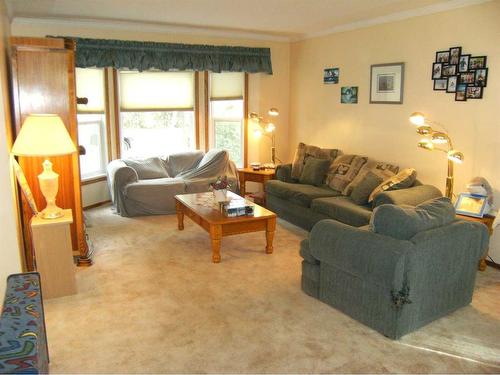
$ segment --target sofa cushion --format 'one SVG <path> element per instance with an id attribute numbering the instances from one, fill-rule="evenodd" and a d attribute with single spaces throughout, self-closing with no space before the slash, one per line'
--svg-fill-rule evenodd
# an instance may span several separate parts
<path id="1" fill-rule="evenodd" d="M 318 187 L 310 185 L 283 182 L 278 180 L 271 180 L 266 183 L 265 189 L 267 193 L 292 202 L 304 207 L 310 207 L 312 200 L 317 198 L 326 197 L 331 197 L 339 195 L 341 194 L 325 186 Z"/>
<path id="2" fill-rule="evenodd" d="M 334 160 L 330 167 L 327 177 L 326 183 L 333 189 L 342 192 L 346 187 L 356 176 L 362 167 L 366 162 L 368 158 L 355 155 L 341 155 Z"/>
<path id="3" fill-rule="evenodd" d="M 364 176 L 364 178 L 356 184 L 351 193 L 350 196 L 354 203 L 360 205 L 364 205 L 368 204 L 368 199 L 372 191 L 379 186 L 382 181 L 383 183 L 383 178 L 369 170 Z"/>
<path id="4" fill-rule="evenodd" d="M 418 233 L 424 231 L 445 225 L 457 219 L 454 208 L 449 198 L 441 197 L 424 202 L 416 207 L 406 206 L 400 206 L 389 204 L 385 204 L 375 208 L 370 223 L 370 227 L 373 232 L 393 237 L 397 239 L 408 240 Z"/>
<path id="5" fill-rule="evenodd" d="M 169 155 L 165 158 L 165 162 L 166 166 L 169 176 L 174 177 L 180 173 L 194 168 L 198 166 L 204 155 L 204 152 L 197 150 L 198 151 L 193 151 L 177 153 Z"/>
<path id="6" fill-rule="evenodd" d="M 135 170 L 140 180 L 153 179 L 161 178 L 165 178 L 169 177 L 164 162 L 160 158 L 156 157 L 145 159 L 124 159 L 123 162 L 128 166 Z"/>
<path id="7" fill-rule="evenodd" d="M 395 175 L 382 182 L 377 188 L 373 190 L 370 196 L 368 201 L 372 202 L 376 195 L 384 191 L 388 191 L 402 189 L 411 187 L 415 183 L 417 174 L 415 169 L 411 168 L 406 168 Z"/>
<path id="8" fill-rule="evenodd" d="M 325 177 L 331 163 L 330 159 L 321 159 L 312 157 L 308 157 L 303 168 L 302 173 L 299 179 L 299 183 L 312 185 L 319 186 L 324 184 Z"/>
<path id="9" fill-rule="evenodd" d="M 301 142 L 298 146 L 296 151 L 292 165 L 291 178 L 298 180 L 302 173 L 303 168 L 305 164 L 307 157 L 312 157 L 320 159 L 326 159 L 334 161 L 333 160 L 342 153 L 339 150 L 335 149 L 324 149 L 314 146 L 305 144 Z"/>
<path id="10" fill-rule="evenodd" d="M 311 204 L 311 208 L 313 211 L 327 215 L 333 219 L 349 225 L 358 227 L 368 224 L 371 216 L 371 207 L 358 205 L 353 202 L 350 197 L 340 196 L 332 197 L 315 199 Z"/>
<path id="11" fill-rule="evenodd" d="M 368 158 L 368 159 L 364 166 L 360 170 L 356 176 L 346 187 L 341 193 L 346 196 L 350 196 L 353 190 L 364 178 L 366 174 L 370 171 L 375 174 L 379 176 L 383 182 L 384 181 L 393 176 L 399 172 L 399 167 L 388 163 L 375 161 L 375 160 Z"/>

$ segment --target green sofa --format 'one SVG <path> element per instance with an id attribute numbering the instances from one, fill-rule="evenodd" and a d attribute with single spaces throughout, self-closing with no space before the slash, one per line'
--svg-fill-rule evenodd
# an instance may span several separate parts
<path id="1" fill-rule="evenodd" d="M 396 339 L 460 308 L 469 304 L 472 298 L 478 262 L 488 245 L 489 237 L 487 229 L 483 224 L 456 219 L 453 206 L 447 198 L 438 198 L 415 207 L 400 207 L 389 204 L 376 207 L 369 226 L 358 228 L 332 220 L 322 220 L 314 226 L 307 239 L 301 243 L 302 269 L 302 288 L 308 295 L 317 298 L 392 339 Z"/>
<path id="2" fill-rule="evenodd" d="M 309 231 L 319 221 L 325 219 L 334 219 L 342 223 L 357 227 L 367 225 L 370 219 L 373 208 L 385 203 L 415 205 L 430 199 L 443 196 L 440 190 L 431 185 L 423 185 L 418 180 L 409 188 L 384 192 L 377 195 L 371 205 L 356 205 L 349 196 L 342 196 L 340 192 L 333 190 L 327 186 L 317 186 L 302 184 L 291 178 L 292 164 L 285 164 L 277 167 L 275 180 L 268 181 L 265 186 L 267 207 L 282 218 Z"/>

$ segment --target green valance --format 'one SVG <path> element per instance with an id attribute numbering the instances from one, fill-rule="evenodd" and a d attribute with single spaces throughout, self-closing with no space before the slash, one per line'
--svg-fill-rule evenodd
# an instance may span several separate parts
<path id="1" fill-rule="evenodd" d="M 81 68 L 94 67 L 113 67 L 119 69 L 125 69 L 142 71 L 153 70 L 169 71 L 178 70 L 210 71 L 218 73 L 224 71 L 232 72 L 265 73 L 272 74 L 271 54 L 269 48 L 256 48 L 225 46 L 199 45 L 171 43 L 147 42 L 100 39 L 75 38 L 66 38 L 76 41 L 76 66 Z"/>

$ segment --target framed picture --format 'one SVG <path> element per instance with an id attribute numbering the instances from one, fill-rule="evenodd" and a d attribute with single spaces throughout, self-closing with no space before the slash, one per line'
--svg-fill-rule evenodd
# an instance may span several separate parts
<path id="1" fill-rule="evenodd" d="M 324 84 L 338 84 L 339 80 L 339 68 L 326 68 L 328 69 L 324 69 L 324 73 L 323 80 Z"/>
<path id="2" fill-rule="evenodd" d="M 485 56 L 476 56 L 474 57 L 470 57 L 469 64 L 469 69 L 481 69 L 486 68 L 486 63 L 487 57 Z"/>
<path id="3" fill-rule="evenodd" d="M 442 70 L 443 64 L 441 63 L 433 63 L 432 74 L 432 79 L 440 79 L 442 75 Z"/>
<path id="4" fill-rule="evenodd" d="M 341 103 L 344 104 L 357 104 L 358 102 L 358 87 L 355 87 L 349 86 L 347 87 L 342 87 L 341 90 Z"/>
<path id="5" fill-rule="evenodd" d="M 458 71 L 461 72 L 467 72 L 469 66 L 469 62 L 471 55 L 469 54 L 465 55 L 461 55 L 459 60 L 458 67 Z"/>
<path id="6" fill-rule="evenodd" d="M 12 157 L 12 162 L 15 175 L 18 183 L 23 193 L 28 204 L 32 211 L 35 216 L 39 213 L 32 193 L 25 176 L 20 166 L 16 160 Z"/>
<path id="7" fill-rule="evenodd" d="M 450 55 L 449 64 L 455 64 L 455 65 L 459 63 L 459 61 L 461 54 L 461 47 L 453 47 L 448 51 L 450 51 Z"/>
<path id="8" fill-rule="evenodd" d="M 438 80 L 434 80 L 434 90 L 439 91 L 447 91 L 448 79 L 436 79 Z"/>
<path id="9" fill-rule="evenodd" d="M 483 92 L 482 87 L 472 86 L 467 86 L 466 93 L 467 100 L 468 99 L 481 99 L 483 95 Z"/>
<path id="10" fill-rule="evenodd" d="M 455 96 L 455 101 L 465 101 L 467 100 L 466 93 L 467 88 L 467 84 L 458 84 L 456 89 Z"/>
<path id="11" fill-rule="evenodd" d="M 447 77 L 452 76 L 457 74 L 457 65 L 443 65 L 442 70 L 442 75 L 443 77 Z"/>
<path id="12" fill-rule="evenodd" d="M 487 197 L 483 196 L 476 195 L 469 193 L 460 193 L 455 205 L 456 213 L 463 215 L 481 218 L 483 217 L 487 201 Z"/>
<path id="13" fill-rule="evenodd" d="M 449 76 L 447 80 L 447 86 L 446 90 L 448 93 L 452 93 L 456 92 L 458 81 L 458 76 Z"/>
<path id="14" fill-rule="evenodd" d="M 485 68 L 481 69 L 477 69 L 475 72 L 475 86 L 484 87 L 486 87 L 487 83 L 488 68 Z"/>
<path id="15" fill-rule="evenodd" d="M 436 60 L 434 61 L 446 64 L 448 64 L 450 60 L 450 51 L 448 50 L 446 51 L 440 51 L 436 52 Z"/>
<path id="16" fill-rule="evenodd" d="M 463 73 L 460 73 L 459 78 L 459 83 L 470 84 L 474 84 L 475 82 L 475 72 L 467 72 Z"/>
<path id="17" fill-rule="evenodd" d="M 370 101 L 373 104 L 403 104 L 404 65 L 404 63 L 390 63 L 388 64 L 383 64 L 371 65 Z"/>

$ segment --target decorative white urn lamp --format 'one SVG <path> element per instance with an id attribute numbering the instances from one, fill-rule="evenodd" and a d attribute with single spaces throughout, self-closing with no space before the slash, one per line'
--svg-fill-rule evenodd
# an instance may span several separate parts
<path id="1" fill-rule="evenodd" d="M 58 181 L 59 175 L 52 170 L 52 164 L 48 159 L 51 156 L 59 156 L 71 154 L 77 151 L 75 146 L 62 120 L 58 115 L 52 114 L 32 114 L 27 117 L 24 122 L 12 148 L 11 153 L 18 156 L 29 157 L 37 156 L 45 157 L 46 159 L 43 163 L 43 171 L 38 177 L 41 191 L 44 196 L 47 203 L 46 207 L 40 214 L 43 219 L 55 219 L 63 216 L 63 210 L 56 205 L 56 198 L 58 190 Z"/>

